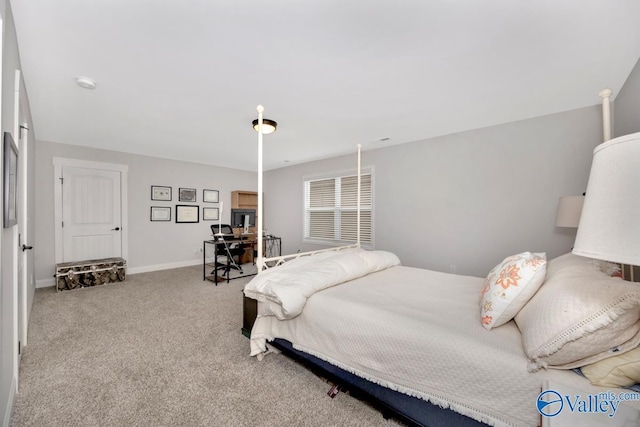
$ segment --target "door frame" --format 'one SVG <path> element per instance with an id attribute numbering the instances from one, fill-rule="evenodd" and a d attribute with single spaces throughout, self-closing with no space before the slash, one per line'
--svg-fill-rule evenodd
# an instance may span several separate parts
<path id="1" fill-rule="evenodd" d="M 28 324 L 30 309 L 28 304 L 29 286 L 35 287 L 35 284 L 30 284 L 29 279 L 32 275 L 33 264 L 30 261 L 30 256 L 33 261 L 33 252 L 23 249 L 23 246 L 32 246 L 32 237 L 33 231 L 29 225 L 29 219 L 30 207 L 28 198 L 29 178 L 29 150 L 29 131 L 28 124 L 25 122 L 18 125 L 18 139 L 20 155 L 22 159 L 20 164 L 21 170 L 19 174 L 21 179 L 20 188 L 21 194 L 19 210 L 20 219 L 18 223 L 18 233 L 19 233 L 17 253 L 19 258 L 18 263 L 19 269 L 18 288 L 19 305 L 18 312 L 19 316 L 18 327 L 19 350 L 27 346 L 28 333 Z"/>
<path id="2" fill-rule="evenodd" d="M 54 220 L 55 260 L 56 264 L 63 262 L 63 236 L 62 223 L 63 219 L 62 198 L 62 172 L 64 167 L 72 167 L 120 172 L 121 223 L 121 236 L 122 258 L 126 260 L 128 256 L 128 207 L 127 202 L 128 198 L 127 194 L 128 184 L 128 165 L 90 161 L 84 160 L 57 157 L 53 157 L 54 173 Z"/>
<path id="3" fill-rule="evenodd" d="M 31 243 L 33 230 L 29 221 L 32 210 L 29 201 L 29 179 L 30 175 L 29 160 L 33 156 L 30 152 L 33 147 L 29 140 L 29 125 L 26 121 L 28 116 L 23 110 L 23 95 L 26 91 L 23 83 L 21 70 L 16 69 L 14 76 L 14 133 L 20 154 L 18 184 L 19 182 L 18 209 L 18 239 L 16 252 L 18 281 L 17 280 L 18 302 L 18 341 L 20 356 L 23 349 L 27 344 L 28 318 L 30 310 L 28 306 L 29 284 L 29 277 L 33 277 L 33 253 L 24 250 L 22 246 L 27 246 Z"/>

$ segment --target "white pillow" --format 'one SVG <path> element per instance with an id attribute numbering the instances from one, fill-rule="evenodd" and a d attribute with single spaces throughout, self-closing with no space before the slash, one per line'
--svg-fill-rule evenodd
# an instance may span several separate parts
<path id="1" fill-rule="evenodd" d="M 535 253 L 525 252 L 505 258 L 502 262 L 492 269 L 487 278 L 482 291 L 480 306 L 481 310 L 481 321 L 483 326 L 488 329 L 503 325 L 512 319 L 537 291 L 544 281 L 546 270 L 546 255 L 542 253 Z"/>
<path id="2" fill-rule="evenodd" d="M 547 270 L 547 278 L 538 291 L 516 316 L 515 320 L 522 334 L 523 348 L 530 361 L 529 370 L 534 371 L 542 367 L 569 369 L 598 361 L 611 356 L 611 348 L 624 353 L 640 345 L 640 288 L 637 284 L 608 276 L 588 259 L 571 254 L 567 254 L 550 261 Z"/>
<path id="3" fill-rule="evenodd" d="M 603 273 L 607 276 L 614 276 L 614 274 L 620 271 L 619 265 L 605 261 L 588 258 L 575 255 L 572 253 L 568 253 L 555 258 L 547 263 L 547 279 L 551 277 L 558 271 L 567 271 L 567 269 L 572 269 L 576 271 L 581 271 L 590 270 L 595 273 L 599 272 Z"/>
<path id="4" fill-rule="evenodd" d="M 595 363 L 584 366 L 581 369 L 582 373 L 589 379 L 592 384 L 607 387 L 627 387 L 640 382 L 640 346 L 633 350 L 604 359 Z"/>
<path id="5" fill-rule="evenodd" d="M 400 261 L 398 257 L 393 253 L 381 250 L 370 251 L 364 250 L 358 253 L 358 255 L 363 258 L 363 259 L 370 269 L 371 272 L 375 272 L 383 270 L 390 267 L 400 265 Z"/>
<path id="6" fill-rule="evenodd" d="M 547 267 L 547 279 L 553 277 L 556 273 L 570 269 L 576 269 L 576 271 L 583 271 L 589 269 L 593 270 L 594 272 L 598 270 L 595 266 L 594 261 L 596 260 L 575 255 L 571 253 L 567 253 L 549 261 Z"/>

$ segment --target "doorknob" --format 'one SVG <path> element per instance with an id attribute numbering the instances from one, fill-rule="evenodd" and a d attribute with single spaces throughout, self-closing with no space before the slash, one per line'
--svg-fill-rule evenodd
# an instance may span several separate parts
<path id="1" fill-rule="evenodd" d="M 22 246 L 22 251 L 30 250 L 33 249 L 33 246 L 28 246 L 24 244 Z"/>
<path id="2" fill-rule="evenodd" d="M 120 229 L 120 227 L 116 227 L 116 228 L 110 230 L 113 231 L 119 231 Z"/>

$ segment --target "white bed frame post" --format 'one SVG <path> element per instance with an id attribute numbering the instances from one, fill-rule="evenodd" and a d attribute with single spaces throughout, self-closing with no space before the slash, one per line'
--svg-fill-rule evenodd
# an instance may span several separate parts
<path id="1" fill-rule="evenodd" d="M 599 92 L 599 95 L 602 99 L 603 128 L 603 132 L 604 142 L 605 142 L 611 139 L 611 126 L 610 103 L 610 98 L 612 95 L 612 90 L 609 88 L 605 88 Z"/>
<path id="2" fill-rule="evenodd" d="M 357 199 L 356 203 L 357 209 L 357 233 L 356 246 L 360 248 L 360 221 L 361 187 L 361 144 L 357 144 Z"/>
<path id="3" fill-rule="evenodd" d="M 256 264 L 258 272 L 263 270 L 263 211 L 263 116 L 264 108 L 261 104 L 257 106 L 258 118 L 258 221 L 257 228 L 258 226 L 257 235 L 257 260 Z"/>
<path id="4" fill-rule="evenodd" d="M 357 218 L 356 243 L 351 245 L 314 251 L 299 253 L 264 259 L 263 255 L 263 168 L 263 116 L 264 108 L 261 104 L 257 106 L 258 118 L 258 208 L 257 213 L 258 217 L 257 222 L 257 251 L 256 266 L 259 273 L 268 268 L 279 265 L 289 260 L 303 256 L 330 251 L 337 251 L 349 248 L 360 248 L 360 207 L 361 185 L 361 144 L 357 144 L 357 195 L 356 208 Z"/>

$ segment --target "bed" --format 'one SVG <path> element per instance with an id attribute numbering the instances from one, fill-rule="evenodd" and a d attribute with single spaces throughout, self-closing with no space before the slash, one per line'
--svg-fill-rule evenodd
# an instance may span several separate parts
<path id="1" fill-rule="evenodd" d="M 370 382 L 466 416 L 458 422 L 473 425 L 477 421 L 491 425 L 532 426 L 541 423 L 536 401 L 544 381 L 551 381 L 594 394 L 612 389 L 592 386 L 587 380 L 570 369 L 540 369 L 546 362 L 538 360 L 539 367 L 524 353 L 522 333 L 513 320 L 490 330 L 482 326 L 479 299 L 487 279 L 438 272 L 402 266 L 394 255 L 385 252 L 351 249 L 334 254 L 325 253 L 298 260 L 261 274 L 246 286 L 245 295 L 258 300 L 258 312 L 251 334 L 251 355 L 258 356 L 268 351 L 267 342 L 277 339 L 287 340 L 293 349 L 335 366 Z M 573 270 L 593 270 L 586 259 L 568 254 L 555 262 L 560 266 L 552 273 L 562 281 L 567 262 Z M 632 338 L 623 337 L 629 348 L 638 345 L 637 328 L 624 324 L 624 329 L 631 329 Z M 412 417 L 413 422 L 430 426 L 429 420 L 416 420 Z M 637 310 L 630 310 L 629 319 L 639 317 Z M 367 262 L 373 257 L 377 265 L 367 268 Z M 624 292 L 632 292 L 637 297 L 638 291 L 625 287 Z M 602 335 L 611 335 L 613 331 L 604 329 Z M 368 259 L 359 264 L 360 256 Z M 546 305 L 544 299 L 537 303 Z"/>
<path id="2" fill-rule="evenodd" d="M 608 383 L 610 377 L 597 374 L 588 379 L 575 370 L 615 360 L 640 345 L 640 291 L 637 285 L 611 276 L 610 267 L 570 253 L 547 262 L 544 254 L 523 253 L 507 257 L 484 277 L 469 277 L 403 266 L 394 254 L 384 251 L 368 251 L 356 246 L 264 261 L 258 254 L 258 264 L 262 271 L 245 286 L 245 297 L 258 302 L 250 336 L 250 354 L 260 359 L 270 352 L 269 342 L 309 365 L 319 369 L 331 379 L 372 401 L 387 415 L 397 415 L 404 421 L 424 426 L 453 425 L 534 426 L 549 421 L 540 392 L 553 384 L 579 391 L 581 396 L 594 396 L 604 392 L 627 393 L 631 391 Z M 622 403 L 625 408 L 615 421 L 640 426 L 640 402 L 636 400 Z M 605 422 L 611 421 L 615 413 L 580 413 L 571 409 L 575 425 L 586 425 L 596 419 Z"/>

